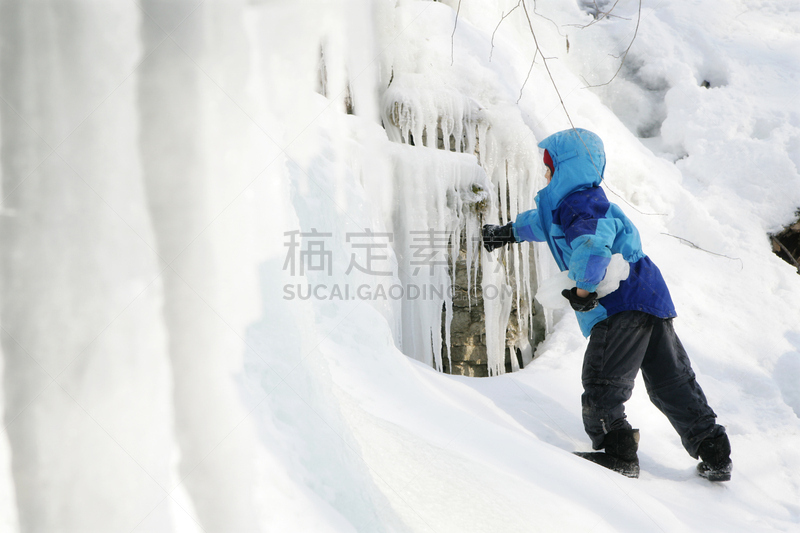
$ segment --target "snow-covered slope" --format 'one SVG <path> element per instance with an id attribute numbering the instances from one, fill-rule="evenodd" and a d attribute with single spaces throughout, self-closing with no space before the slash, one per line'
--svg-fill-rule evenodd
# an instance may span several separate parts
<path id="1" fill-rule="evenodd" d="M 642 2 L 630 0 L 557 2 L 471 1 L 196 2 L 190 0 L 104 8 L 76 0 L 53 6 L 6 2 L 2 11 L 31 44 L 16 62 L 17 33 L 6 31 L 2 41 L 3 219 L 3 403 L 6 425 L 0 445 L 0 521 L 8 531 L 674 531 L 795 531 L 800 529 L 800 275 L 773 254 L 766 234 L 791 221 L 800 203 L 800 53 L 800 8 L 783 0 L 746 0 Z M 358 248 L 358 233 L 403 233 L 415 219 L 453 224 L 454 216 L 402 204 L 421 190 L 446 191 L 440 183 L 485 183 L 481 170 L 471 156 L 397 145 L 381 126 L 385 90 L 395 78 L 411 83 L 407 101 L 471 120 L 476 102 L 493 128 L 482 147 L 519 188 L 509 192 L 510 211 L 526 206 L 542 182 L 536 140 L 572 125 L 596 131 L 606 143 L 606 190 L 640 228 L 645 249 L 666 276 L 680 316 L 675 323 L 710 402 L 732 439 L 734 479 L 716 486 L 698 478 L 677 436 L 638 383 L 628 406 L 629 420 L 641 430 L 641 478 L 632 481 L 569 454 L 589 448 L 580 413 L 580 366 L 586 342 L 569 312 L 552 311 L 549 336 L 524 370 L 482 379 L 446 375 L 402 353 L 408 299 L 390 297 L 406 265 L 393 247 Z M 429 328 L 441 308 L 439 300 L 420 321 Z M 300 268 L 301 252 L 326 252 Z M 592 25 L 595 6 L 615 11 Z M 538 274 L 553 273 L 543 250 Z M 118 50 L 99 45 L 122 35 Z M 619 74 L 619 58 L 637 34 Z"/>
<path id="2" fill-rule="evenodd" d="M 800 364 L 797 301 L 800 281 L 793 269 L 772 255 L 766 233 L 789 221 L 800 202 L 798 105 L 792 101 L 800 66 L 789 50 L 798 45 L 798 13 L 778 2 L 753 7 L 733 2 L 711 8 L 690 1 L 643 7 L 637 38 L 616 81 L 597 90 L 582 87 L 611 79 L 620 63 L 608 55 L 623 52 L 636 25 L 637 3 L 619 3 L 614 13 L 629 19 L 611 18 L 581 30 L 569 25 L 592 22 L 577 6 L 537 5 L 538 16 L 530 12 L 535 31 L 574 126 L 595 130 L 605 141 L 608 153 L 607 182 L 611 197 L 638 223 L 647 251 L 664 271 L 680 312 L 676 325 L 692 358 L 699 379 L 733 442 L 735 469 L 733 482 L 716 486 L 695 477 L 694 466 L 666 419 L 650 404 L 641 382 L 629 404 L 629 418 L 641 431 L 642 477 L 635 482 L 578 461 L 567 452 L 589 447 L 580 418 L 580 365 L 585 344 L 570 313 L 558 316 L 552 335 L 539 347 L 536 360 L 519 373 L 480 380 L 442 375 L 401 355 L 392 343 L 392 333 L 368 304 L 316 303 L 317 324 L 324 324 L 317 364 L 325 367 L 338 410 L 335 427 L 383 503 L 364 514 L 343 506 L 342 511 L 356 530 L 439 531 L 691 531 L 768 531 L 800 528 L 800 464 L 797 392 Z M 400 2 L 393 16 L 403 24 L 383 27 L 384 54 L 394 54 L 393 43 L 417 43 L 429 68 L 415 66 L 435 80 L 445 80 L 462 56 L 485 66 L 481 87 L 509 87 L 494 92 L 513 103 L 523 85 L 535 47 L 521 7 L 497 25 L 516 2 L 488 6 L 462 2 L 450 64 L 449 35 L 439 24 L 444 17 L 455 25 L 456 3 Z M 537 138 L 571 126 L 540 58 L 521 94 L 519 110 Z M 326 198 L 309 190 L 295 206 L 298 217 L 311 227 L 337 215 L 312 213 L 303 204 L 325 205 Z M 506 61 L 509 71 L 490 70 L 489 53 Z M 459 31 L 483 40 L 459 42 Z M 364 202 L 357 188 L 347 205 Z M 354 116 L 352 128 L 367 128 Z"/>

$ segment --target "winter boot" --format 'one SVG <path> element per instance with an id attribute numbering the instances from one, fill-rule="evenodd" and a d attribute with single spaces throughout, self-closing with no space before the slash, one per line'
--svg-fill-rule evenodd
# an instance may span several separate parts
<path id="1" fill-rule="evenodd" d="M 730 442 L 727 435 L 723 433 L 717 437 L 704 439 L 697 450 L 702 461 L 697 466 L 697 470 L 700 476 L 714 482 L 727 481 L 731 479 L 732 463 L 730 456 L 731 451 Z"/>
<path id="2" fill-rule="evenodd" d="M 639 429 L 622 429 L 608 432 L 603 442 L 604 452 L 573 452 L 578 456 L 589 460 L 604 467 L 631 478 L 638 478 L 640 470 L 637 453 L 639 438 Z"/>

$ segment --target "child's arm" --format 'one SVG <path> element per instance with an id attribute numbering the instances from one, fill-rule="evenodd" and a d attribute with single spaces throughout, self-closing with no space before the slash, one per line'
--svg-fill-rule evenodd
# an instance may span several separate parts
<path id="1" fill-rule="evenodd" d="M 578 296 L 584 297 L 596 290 L 597 286 L 604 278 L 612 253 L 611 249 L 616 235 L 616 219 L 605 217 L 609 203 L 595 200 L 584 204 L 568 202 L 562 205 L 561 220 L 566 240 L 572 251 L 568 266 L 570 278 L 576 281 Z"/>
<path id="2" fill-rule="evenodd" d="M 541 223 L 536 209 L 532 209 L 519 214 L 512 226 L 513 232 L 517 242 L 528 241 L 545 242 L 546 236 L 541 226 Z"/>

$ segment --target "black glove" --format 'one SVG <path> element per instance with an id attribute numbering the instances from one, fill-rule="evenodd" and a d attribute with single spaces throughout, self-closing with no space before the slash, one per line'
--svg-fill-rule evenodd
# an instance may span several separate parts
<path id="1" fill-rule="evenodd" d="M 595 308 L 598 304 L 597 297 L 598 296 L 596 292 L 591 292 L 588 296 L 584 297 L 578 296 L 576 287 L 574 287 L 570 290 L 566 289 L 562 291 L 562 296 L 569 300 L 571 307 L 578 312 L 588 312 Z"/>
<path id="2" fill-rule="evenodd" d="M 494 225 L 487 224 L 483 226 L 482 234 L 483 238 L 483 244 L 485 249 L 490 252 L 509 243 L 517 242 L 513 234 L 512 223 L 510 222 L 504 226 Z"/>

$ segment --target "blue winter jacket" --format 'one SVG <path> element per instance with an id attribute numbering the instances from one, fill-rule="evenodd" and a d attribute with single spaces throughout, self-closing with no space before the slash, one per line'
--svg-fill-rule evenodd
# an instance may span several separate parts
<path id="1" fill-rule="evenodd" d="M 601 139 L 594 133 L 581 129 L 572 129 L 553 134 L 539 143 L 539 147 L 547 150 L 552 158 L 555 171 L 550 184 L 539 192 L 535 200 L 537 208 L 520 214 L 512 226 L 516 241 L 546 241 L 561 271 L 568 270 L 570 278 L 576 282 L 577 287 L 593 292 L 604 277 L 612 254 L 619 253 L 630 263 L 630 274 L 617 290 L 599 299 L 599 304 L 593 311 L 576 313 L 583 334 L 588 337 L 594 325 L 613 314 L 628 310 L 638 310 L 663 318 L 677 316 L 666 284 L 658 268 L 642 251 L 638 230 L 617 205 L 610 203 L 600 185 L 605 167 L 605 154 Z"/>

